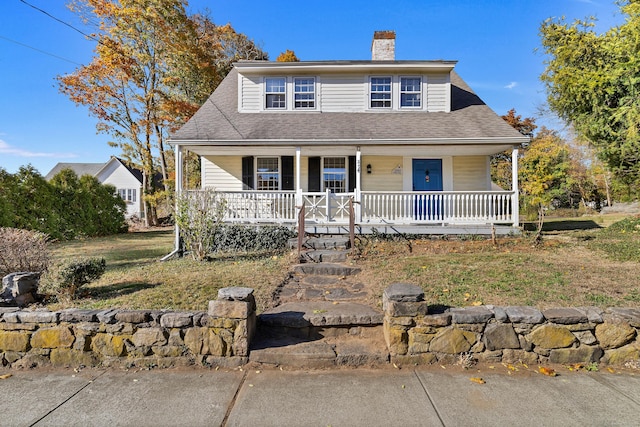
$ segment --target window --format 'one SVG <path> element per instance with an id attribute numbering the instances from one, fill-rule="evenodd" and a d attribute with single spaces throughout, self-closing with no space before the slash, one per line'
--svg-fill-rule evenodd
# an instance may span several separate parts
<path id="1" fill-rule="evenodd" d="M 323 160 L 323 176 L 324 190 L 328 189 L 332 192 L 337 193 L 342 193 L 346 192 L 347 176 L 345 157 L 325 157 Z"/>
<path id="2" fill-rule="evenodd" d="M 279 189 L 280 174 L 279 173 L 279 161 L 277 157 L 257 157 L 257 171 L 256 178 L 257 176 L 256 189 L 259 190 L 266 191 Z"/>
<path id="3" fill-rule="evenodd" d="M 266 109 L 286 109 L 286 85 L 285 78 L 265 78 Z"/>
<path id="4" fill-rule="evenodd" d="M 403 77 L 400 81 L 400 106 L 402 107 L 417 108 L 421 107 L 421 77 L 415 77 L 407 78 Z"/>
<path id="5" fill-rule="evenodd" d="M 136 200 L 137 193 L 136 189 L 118 189 L 117 192 L 120 197 L 126 202 L 129 202 L 133 203 L 137 201 Z"/>
<path id="6" fill-rule="evenodd" d="M 372 77 L 370 80 L 370 108 L 391 108 L 391 77 Z"/>
<path id="7" fill-rule="evenodd" d="M 315 78 L 311 77 L 312 78 L 294 78 L 294 107 L 297 109 L 311 109 L 315 108 Z"/>

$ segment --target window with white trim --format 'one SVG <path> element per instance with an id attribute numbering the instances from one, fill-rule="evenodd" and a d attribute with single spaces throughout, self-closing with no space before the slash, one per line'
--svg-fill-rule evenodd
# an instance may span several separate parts
<path id="1" fill-rule="evenodd" d="M 286 109 L 286 78 L 265 78 L 265 109 Z"/>
<path id="2" fill-rule="evenodd" d="M 294 109 L 311 109 L 315 108 L 315 78 L 311 77 L 307 77 L 303 78 L 294 78 Z"/>
<path id="3" fill-rule="evenodd" d="M 256 157 L 256 189 L 263 191 L 278 190 L 279 188 L 280 177 L 279 168 L 279 161 L 278 157 Z"/>
<path id="4" fill-rule="evenodd" d="M 132 203 L 136 202 L 137 197 L 137 193 L 136 189 L 118 189 L 117 192 L 120 197 L 126 202 L 128 202 Z"/>
<path id="5" fill-rule="evenodd" d="M 419 77 L 402 77 L 400 80 L 400 108 L 419 108 L 422 106 L 421 101 L 421 93 L 422 79 Z"/>
<path id="6" fill-rule="evenodd" d="M 370 108 L 391 108 L 392 104 L 391 77 L 370 77 Z"/>
<path id="7" fill-rule="evenodd" d="M 342 193 L 346 192 L 347 186 L 347 178 L 346 161 L 345 157 L 323 157 L 323 180 L 324 190 L 328 189 L 334 193 Z"/>

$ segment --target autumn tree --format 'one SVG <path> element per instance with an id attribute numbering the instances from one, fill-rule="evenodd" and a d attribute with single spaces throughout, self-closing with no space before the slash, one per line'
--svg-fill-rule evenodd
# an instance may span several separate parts
<path id="1" fill-rule="evenodd" d="M 90 64 L 81 67 L 71 74 L 59 77 L 60 90 L 76 103 L 87 106 L 90 113 L 98 119 L 97 130 L 111 135 L 113 139 L 110 144 L 122 149 L 122 157 L 138 166 L 143 172 L 143 199 L 145 203 L 145 220 L 148 225 L 157 223 L 155 205 L 158 199 L 153 177 L 158 168 L 162 172 L 165 194 L 168 189 L 169 166 L 166 157 L 165 143 L 169 132 L 185 122 L 205 100 L 229 70 L 232 61 L 242 59 L 261 59 L 266 56 L 246 36 L 238 34 L 229 25 L 218 27 L 203 15 L 187 16 L 185 0 L 75 0 L 71 8 L 96 26 L 92 36 L 97 42 L 94 57 Z"/>
<path id="2" fill-rule="evenodd" d="M 592 143 L 598 156 L 618 179 L 629 187 L 629 191 L 638 195 L 640 191 L 640 54 L 640 2 L 636 0 L 621 0 L 619 4 L 626 19 L 624 23 L 602 34 L 594 32 L 594 19 L 578 20 L 570 24 L 561 19 L 548 19 L 541 25 L 540 32 L 543 49 L 547 56 L 545 70 L 541 77 L 546 87 L 549 106 L 560 117 L 572 125 L 579 135 Z"/>
<path id="3" fill-rule="evenodd" d="M 543 127 L 529 145 L 524 156 L 519 159 L 519 177 L 521 194 L 524 203 L 537 211 L 538 221 L 538 238 L 540 235 L 546 210 L 550 208 L 552 201 L 566 194 L 568 172 L 570 167 L 569 150 L 560 137 L 556 132 Z"/>
<path id="4" fill-rule="evenodd" d="M 280 55 L 276 58 L 276 62 L 297 62 L 301 61 L 299 59 L 294 52 L 294 51 L 288 49 L 284 52 L 280 53 Z"/>
<path id="5" fill-rule="evenodd" d="M 491 175 L 492 181 L 502 188 L 506 189 L 510 189 L 512 185 L 512 153 L 509 151 L 496 154 L 491 157 Z M 516 113 L 515 109 L 511 109 L 505 115 L 501 116 L 507 123 L 524 135 L 532 138 L 537 127 L 533 118 L 522 118 L 522 116 Z M 523 150 L 525 150 L 529 143 L 527 142 L 520 145 L 520 158 L 523 154 Z"/>

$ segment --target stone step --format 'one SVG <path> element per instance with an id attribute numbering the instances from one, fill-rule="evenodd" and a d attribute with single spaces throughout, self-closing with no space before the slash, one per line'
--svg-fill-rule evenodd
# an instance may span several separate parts
<path id="1" fill-rule="evenodd" d="M 305 238 L 303 244 L 304 248 L 317 250 L 328 249 L 348 249 L 350 246 L 349 238 L 345 236 L 324 236 L 322 237 L 313 237 Z M 289 247 L 292 249 L 296 249 L 298 243 L 297 238 L 289 240 Z"/>
<path id="2" fill-rule="evenodd" d="M 311 302 L 289 302 L 268 310 L 259 315 L 259 323 L 263 326 L 291 328 L 330 327 L 336 327 L 345 328 L 359 326 L 374 326 L 381 325 L 383 320 L 383 313 L 369 306 L 362 304 L 346 302 L 313 301 Z"/>
<path id="3" fill-rule="evenodd" d="M 354 367 L 387 364 L 389 360 L 389 355 L 381 326 L 347 328 L 345 333 L 336 333 L 337 328 L 319 328 L 310 337 L 283 332 L 277 332 L 272 328 L 262 325 L 258 328 L 258 333 L 251 346 L 249 358 L 251 362 L 298 368 L 328 368 L 338 366 L 350 366 Z"/>
<path id="4" fill-rule="evenodd" d="M 352 276 L 350 275 L 355 275 L 361 272 L 360 268 L 337 263 L 329 263 L 324 262 L 320 263 L 307 263 L 295 265 L 293 268 L 293 272 L 298 274 L 315 275 Z"/>
<path id="5" fill-rule="evenodd" d="M 304 252 L 301 256 L 301 262 L 309 262 L 321 263 L 319 262 L 338 263 L 345 262 L 347 259 L 347 250 L 330 250 L 324 249 L 322 250 L 313 250 Z"/>

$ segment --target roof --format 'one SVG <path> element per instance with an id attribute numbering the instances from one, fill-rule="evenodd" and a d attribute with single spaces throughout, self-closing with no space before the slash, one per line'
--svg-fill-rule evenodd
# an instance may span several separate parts
<path id="1" fill-rule="evenodd" d="M 141 170 L 129 166 L 126 162 L 119 158 L 112 156 L 107 162 L 103 163 L 57 163 L 54 167 L 45 177 L 46 180 L 50 180 L 61 171 L 64 169 L 70 169 L 74 171 L 78 177 L 85 175 L 96 176 L 109 165 L 110 162 L 115 161 L 119 163 L 124 167 L 142 184 L 143 179 Z"/>
<path id="2" fill-rule="evenodd" d="M 50 180 L 61 171 L 64 169 L 70 169 L 74 171 L 78 177 L 85 175 L 89 175 L 94 176 L 102 169 L 105 164 L 103 163 L 57 163 L 47 174 L 45 177 L 46 180 Z"/>
<path id="3" fill-rule="evenodd" d="M 325 141 L 357 141 L 360 145 L 378 144 L 384 141 L 419 141 L 424 144 L 429 140 L 449 140 L 454 139 L 490 143 L 487 139 L 493 139 L 512 144 L 519 144 L 527 139 L 509 125 L 487 106 L 455 72 L 451 70 L 451 112 L 299 112 L 239 113 L 238 108 L 238 71 L 233 69 L 204 104 L 188 122 L 172 135 L 170 143 L 207 143 L 212 145 L 281 142 L 285 141 L 315 143 L 319 144 Z"/>

